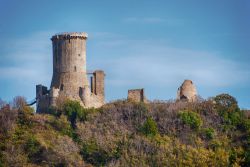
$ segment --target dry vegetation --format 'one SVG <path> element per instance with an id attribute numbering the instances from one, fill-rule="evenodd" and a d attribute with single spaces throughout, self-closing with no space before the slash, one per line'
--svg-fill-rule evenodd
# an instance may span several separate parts
<path id="1" fill-rule="evenodd" d="M 147 104 L 130 102 L 123 100 L 110 103 L 98 109 L 83 109 L 78 102 L 72 101 L 67 101 L 59 108 L 51 108 L 50 112 L 46 114 L 35 114 L 31 108 L 24 105 L 24 99 L 20 97 L 15 98 L 11 106 L 1 101 L 0 122 L 0 166 L 200 166 L 247 166 L 250 162 L 250 122 L 247 111 L 238 109 L 237 101 L 231 96 L 226 94 L 221 94 L 210 100 L 201 100 L 195 103 L 169 101 L 165 102 L 154 102 Z"/>

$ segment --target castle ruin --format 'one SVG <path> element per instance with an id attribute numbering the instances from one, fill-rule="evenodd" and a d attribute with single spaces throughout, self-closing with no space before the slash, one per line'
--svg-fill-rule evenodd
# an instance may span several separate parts
<path id="1" fill-rule="evenodd" d="M 128 90 L 128 95 L 127 99 L 130 101 L 137 102 L 147 102 L 147 100 L 145 94 L 144 89 L 130 89 L 132 90 Z"/>
<path id="2" fill-rule="evenodd" d="M 86 41 L 88 36 L 87 33 L 77 33 L 63 33 L 55 35 L 51 37 L 53 48 L 53 74 L 51 83 L 49 91 L 46 86 L 40 85 L 36 85 L 36 94 L 37 112 L 44 112 L 51 106 L 57 106 L 57 100 L 60 98 L 67 97 L 65 98 L 79 101 L 82 106 L 87 108 L 92 107 L 100 107 L 105 103 L 104 84 L 105 73 L 101 70 L 97 70 L 91 73 L 87 72 L 86 65 Z M 89 85 L 88 75 L 91 74 L 90 81 Z"/>
<path id="3" fill-rule="evenodd" d="M 197 99 L 197 91 L 195 86 L 191 80 L 185 80 L 182 84 L 178 89 L 177 94 L 177 100 L 182 100 L 190 102 L 195 102 Z"/>

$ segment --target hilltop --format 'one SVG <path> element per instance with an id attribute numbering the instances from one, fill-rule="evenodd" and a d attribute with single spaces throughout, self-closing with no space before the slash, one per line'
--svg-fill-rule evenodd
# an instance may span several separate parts
<path id="1" fill-rule="evenodd" d="M 34 113 L 33 109 L 25 105 L 24 101 L 20 98 L 15 98 L 12 106 L 5 104 L 1 104 L 0 119 L 1 128 L 0 131 L 0 166 L 247 166 L 250 162 L 250 121 L 247 111 L 240 110 L 238 106 L 235 98 L 227 94 L 221 94 L 211 99 L 194 102 L 180 101 L 158 101 L 146 103 L 140 103 L 124 100 L 117 101 L 106 104 L 100 108 L 85 109 L 76 101 L 67 100 L 56 108 L 50 108 L 49 113 L 38 114 Z"/>

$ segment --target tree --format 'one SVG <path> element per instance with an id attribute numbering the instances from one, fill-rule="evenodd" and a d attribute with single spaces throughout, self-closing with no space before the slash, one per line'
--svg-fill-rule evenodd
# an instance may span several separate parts
<path id="1" fill-rule="evenodd" d="M 146 135 L 147 136 L 156 136 L 154 135 L 158 134 L 158 128 L 156 122 L 150 117 L 148 118 L 147 119 L 143 125 L 141 129 L 142 133 Z"/>
<path id="2" fill-rule="evenodd" d="M 21 109 L 25 106 L 27 105 L 25 97 L 20 96 L 15 96 L 17 97 L 14 97 L 12 104 L 13 102 L 12 106 L 13 104 L 13 108 L 17 109 Z"/>
<path id="3" fill-rule="evenodd" d="M 215 96 L 213 100 L 214 100 L 216 109 L 219 113 L 228 112 L 240 111 L 239 110 L 238 104 L 237 102 L 235 98 L 235 97 L 232 96 L 228 94 L 220 94 L 216 96 Z"/>
<path id="4" fill-rule="evenodd" d="M 85 120 L 86 116 L 86 113 L 84 109 L 80 104 L 78 101 L 75 101 L 69 100 L 65 102 L 63 106 L 63 111 L 68 118 L 68 119 L 71 123 L 72 128 L 76 129 L 76 122 L 77 118 L 80 120 Z"/>
<path id="5" fill-rule="evenodd" d="M 7 134 L 9 130 L 13 128 L 17 117 L 17 112 L 15 110 L 11 110 L 9 106 L 10 105 L 6 105 L 6 106 L 0 109 L 0 126 L 1 126 L 0 130 L 0 134 Z"/>

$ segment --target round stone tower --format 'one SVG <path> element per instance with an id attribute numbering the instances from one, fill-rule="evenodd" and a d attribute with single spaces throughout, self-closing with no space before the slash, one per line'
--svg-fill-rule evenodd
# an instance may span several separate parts
<path id="1" fill-rule="evenodd" d="M 51 39 L 53 44 L 53 75 L 51 85 L 51 90 L 56 90 L 56 96 L 61 95 L 70 98 L 81 100 L 82 91 L 88 86 L 87 74 L 86 69 L 86 47 L 87 33 L 78 33 L 75 32 L 71 33 L 62 33 L 54 35 Z M 52 97 L 55 95 L 51 95 Z"/>
<path id="2" fill-rule="evenodd" d="M 190 80 L 185 80 L 182 84 L 178 89 L 177 94 L 177 100 L 186 100 L 190 102 L 193 102 L 197 100 L 197 93 L 196 88 L 192 81 Z"/>

